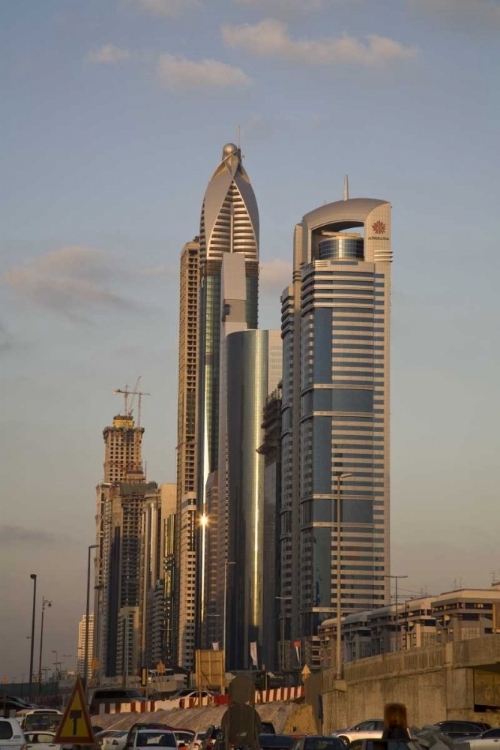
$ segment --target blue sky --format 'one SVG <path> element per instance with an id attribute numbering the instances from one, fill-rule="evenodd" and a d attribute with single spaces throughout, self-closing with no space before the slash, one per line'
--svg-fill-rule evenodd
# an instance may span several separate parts
<path id="1" fill-rule="evenodd" d="M 392 530 L 393 573 L 408 574 L 407 591 L 440 592 L 458 585 L 489 586 L 493 570 L 500 577 L 497 543 L 499 468 L 496 426 L 499 417 L 498 260 L 500 4 L 492 0 L 46 0 L 0 3 L 1 96 L 0 305 L 0 411 L 2 418 L 0 469 L 2 479 L 0 664 L 4 674 L 18 677 L 28 669 L 30 620 L 30 571 L 39 573 L 39 592 L 55 601 L 48 615 L 45 663 L 50 664 L 51 649 L 74 656 L 78 621 L 84 610 L 86 550 L 94 535 L 94 488 L 101 478 L 103 429 L 120 407 L 113 390 L 142 376 L 142 387 L 153 395 L 144 401 L 144 453 L 152 481 L 175 481 L 178 290 L 178 263 L 181 246 L 197 233 L 203 193 L 225 142 L 234 140 L 240 124 L 243 153 L 260 208 L 262 277 L 260 326 L 279 327 L 279 292 L 288 281 L 293 226 L 307 211 L 342 196 L 343 174 L 349 172 L 351 195 L 387 199 L 393 203 Z"/>

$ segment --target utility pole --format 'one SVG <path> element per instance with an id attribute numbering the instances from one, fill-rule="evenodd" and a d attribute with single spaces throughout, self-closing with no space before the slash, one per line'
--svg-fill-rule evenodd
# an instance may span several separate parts
<path id="1" fill-rule="evenodd" d="M 402 579 L 406 579 L 409 577 L 406 575 L 386 575 L 385 578 L 395 580 L 395 592 L 396 614 L 396 651 L 401 651 L 401 635 L 399 627 L 399 611 L 398 588 L 398 580 Z"/>
<path id="2" fill-rule="evenodd" d="M 42 604 L 41 621 L 40 638 L 39 661 L 38 680 L 39 678 L 38 692 L 40 696 L 42 692 L 42 662 L 43 644 L 44 622 L 44 613 L 46 605 L 49 609 L 52 605 L 52 602 L 46 599 L 42 595 Z"/>
<path id="3" fill-rule="evenodd" d="M 89 649 L 89 621 L 90 599 L 90 581 L 91 559 L 91 551 L 99 547 L 96 543 L 88 546 L 87 577 L 86 606 L 85 638 L 84 661 L 84 673 L 83 684 L 85 697 L 87 700 L 88 694 L 88 671 Z"/>
<path id="4" fill-rule="evenodd" d="M 36 606 L 36 594 L 37 578 L 37 574 L 31 573 L 30 577 L 33 581 L 33 593 L 32 616 L 31 638 L 30 655 L 29 689 L 29 700 L 31 701 L 33 697 L 32 692 L 33 669 L 34 655 L 35 626 Z"/>
<path id="5" fill-rule="evenodd" d="M 342 521 L 341 504 L 341 484 L 342 480 L 352 477 L 354 475 L 349 472 L 337 472 L 335 475 L 337 480 L 336 485 L 337 535 L 337 553 L 336 598 L 336 680 L 342 679 L 342 653 L 341 649 L 342 635 L 341 631 L 342 623 L 342 617 L 341 610 L 342 606 L 341 597 L 341 525 Z"/>

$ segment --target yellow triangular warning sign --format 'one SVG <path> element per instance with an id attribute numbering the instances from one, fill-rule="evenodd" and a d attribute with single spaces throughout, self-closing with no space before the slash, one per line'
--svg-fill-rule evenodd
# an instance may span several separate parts
<path id="1" fill-rule="evenodd" d="M 76 682 L 65 710 L 54 741 L 57 744 L 95 744 L 95 741 L 81 681 L 79 676 L 77 676 Z"/>

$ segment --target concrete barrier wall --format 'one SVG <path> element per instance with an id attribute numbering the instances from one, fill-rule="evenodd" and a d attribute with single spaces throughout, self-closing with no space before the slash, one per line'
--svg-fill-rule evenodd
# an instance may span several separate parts
<path id="1" fill-rule="evenodd" d="M 323 729 L 327 732 L 352 725 L 366 719 L 382 717 L 384 704 L 388 702 L 401 702 L 406 704 L 410 724 L 420 726 L 447 719 L 473 719 L 487 721 L 493 725 L 498 724 L 498 715 L 493 710 L 475 712 L 478 702 L 475 696 L 475 668 L 498 670 L 500 662 L 500 636 L 489 636 L 483 638 L 376 656 L 344 665 L 344 680 L 336 682 L 334 670 L 330 669 L 323 672 Z M 495 685 L 487 691 L 482 685 L 484 678 L 481 684 L 481 695 L 496 695 Z M 478 678 L 478 695 L 480 682 Z"/>

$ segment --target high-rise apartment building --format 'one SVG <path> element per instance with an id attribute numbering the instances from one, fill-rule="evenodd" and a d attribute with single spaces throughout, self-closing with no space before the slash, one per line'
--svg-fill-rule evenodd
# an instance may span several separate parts
<path id="1" fill-rule="evenodd" d="M 181 254 L 180 275 L 180 299 L 177 452 L 177 500 L 175 538 L 175 560 L 176 576 L 174 582 L 173 613 L 174 628 L 171 648 L 175 654 L 175 662 L 189 670 L 194 666 L 196 579 L 195 528 L 197 509 L 197 446 L 196 433 L 198 390 L 199 320 L 200 254 L 200 243 L 196 238 L 184 246 Z"/>
<path id="2" fill-rule="evenodd" d="M 317 628 L 325 619 L 337 616 L 339 598 L 341 615 L 379 606 L 388 598 L 389 547 L 390 389 L 389 347 L 390 333 L 391 205 L 386 201 L 370 199 L 348 199 L 325 205 L 306 215 L 295 229 L 293 283 L 282 295 L 282 334 L 284 350 L 282 428 L 281 595 L 285 606 L 285 641 L 302 639 L 303 652 L 312 667 L 319 664 Z"/>
<path id="3" fill-rule="evenodd" d="M 273 636 L 268 625 L 274 621 L 275 599 L 274 576 L 267 574 L 275 568 L 275 547 L 266 547 L 264 490 L 265 470 L 265 458 L 258 450 L 264 440 L 263 413 L 268 395 L 277 388 L 282 376 L 282 347 L 280 331 L 247 330 L 228 334 L 226 339 L 227 397 L 227 484 L 228 488 L 227 519 L 228 547 L 226 568 L 227 598 L 225 609 L 226 619 L 226 666 L 230 669 L 245 669 L 262 666 L 266 641 Z M 265 612 L 265 605 L 272 599 L 271 612 Z"/>
<path id="4" fill-rule="evenodd" d="M 127 413 L 123 415 L 116 415 L 113 420 L 113 426 L 109 426 L 104 429 L 103 434 L 105 445 L 104 478 L 104 483 L 108 483 L 124 481 L 141 481 L 143 477 L 142 454 L 142 438 L 145 428 L 136 427 L 131 414 Z"/>
<path id="5" fill-rule="evenodd" d="M 87 621 L 86 615 L 83 615 L 79 623 L 78 630 L 77 653 L 77 672 L 82 678 L 85 673 L 85 642 L 87 631 L 86 625 Z M 92 664 L 93 656 L 92 647 L 94 636 L 94 614 L 89 614 L 88 639 L 89 646 L 88 648 L 87 673 L 90 677 L 92 673 Z"/>
<path id="6" fill-rule="evenodd" d="M 197 593 L 198 643 L 206 626 L 206 521 L 207 515 L 206 486 L 209 475 L 218 469 L 219 427 L 219 390 L 221 322 L 221 271 L 223 255 L 237 253 L 245 257 L 245 274 L 246 296 L 245 312 L 246 324 L 249 328 L 256 328 L 258 315 L 259 221 L 256 199 L 248 176 L 243 166 L 240 148 L 233 144 L 227 144 L 223 149 L 222 160 L 212 177 L 205 193 L 202 210 L 200 237 L 200 277 L 198 405 L 197 424 L 198 466 L 197 487 L 197 511 L 202 522 L 198 528 Z"/>

